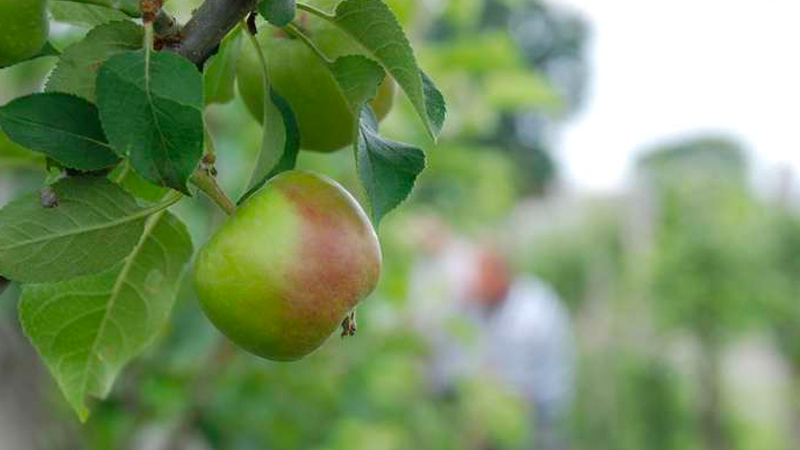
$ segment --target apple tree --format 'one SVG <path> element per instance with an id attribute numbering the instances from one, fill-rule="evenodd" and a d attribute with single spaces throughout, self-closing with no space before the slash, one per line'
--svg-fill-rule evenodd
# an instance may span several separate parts
<path id="1" fill-rule="evenodd" d="M 404 94 L 420 117 L 422 127 L 434 141 L 442 128 L 446 112 L 443 95 L 420 67 L 400 22 L 382 0 L 357 0 L 298 2 L 291 0 L 205 0 L 183 24 L 157 0 L 0 0 L 0 69 L 45 56 L 59 57 L 41 92 L 16 96 L 0 107 L 0 151 L 14 157 L 33 157 L 47 178 L 39 189 L 15 199 L 0 210 L 0 291 L 13 281 L 22 285 L 18 320 L 81 421 L 88 417 L 87 398 L 105 397 L 124 366 L 142 352 L 167 322 L 182 278 L 196 250 L 182 221 L 169 210 L 174 204 L 206 195 L 231 216 L 199 254 L 194 283 L 204 311 L 223 334 L 249 351 L 276 360 L 298 359 L 316 348 L 341 324 L 344 336 L 355 333 L 355 305 L 373 290 L 380 274 L 381 256 L 375 230 L 383 217 L 407 198 L 426 163 L 421 149 L 382 137 L 378 122 L 390 111 L 394 95 Z M 244 196 L 232 200 L 216 182 L 218 156 L 203 113 L 210 104 L 230 102 L 238 94 L 263 126 L 260 153 Z M 294 169 L 299 151 L 337 151 L 349 147 L 363 188 L 363 207 L 334 180 Z M 48 38 L 51 21 L 93 25 L 82 39 L 60 50 Z"/>

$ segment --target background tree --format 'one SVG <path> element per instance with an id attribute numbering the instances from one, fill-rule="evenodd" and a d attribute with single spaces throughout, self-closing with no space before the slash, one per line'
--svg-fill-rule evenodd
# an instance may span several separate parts
<path id="1" fill-rule="evenodd" d="M 650 184 L 656 205 L 655 232 L 652 259 L 652 285 L 656 319 L 668 326 L 689 331 L 697 339 L 699 350 L 697 368 L 699 423 L 705 449 L 733 449 L 733 437 L 725 417 L 721 372 L 721 355 L 727 341 L 745 326 L 754 301 L 760 294 L 753 281 L 759 276 L 752 271 L 758 264 L 757 231 L 755 227 L 758 209 L 748 193 L 746 164 L 742 150 L 735 143 L 715 138 L 698 138 L 660 149 L 644 157 L 639 168 Z"/>
<path id="2" fill-rule="evenodd" d="M 764 265 L 765 278 L 770 281 L 766 286 L 764 315 L 775 340 L 777 349 L 781 352 L 789 366 L 792 380 L 792 387 L 788 397 L 792 413 L 788 421 L 793 424 L 800 415 L 800 403 L 797 396 L 800 391 L 800 332 L 798 328 L 800 315 L 798 299 L 800 294 L 800 286 L 797 275 L 800 268 L 800 257 L 797 252 L 800 248 L 800 219 L 795 211 L 784 205 L 779 205 L 773 214 L 765 215 L 763 234 L 767 238 L 768 258 Z M 794 446 L 800 445 L 800 434 L 794 433 Z M 792 424 L 791 429 L 797 430 Z"/>

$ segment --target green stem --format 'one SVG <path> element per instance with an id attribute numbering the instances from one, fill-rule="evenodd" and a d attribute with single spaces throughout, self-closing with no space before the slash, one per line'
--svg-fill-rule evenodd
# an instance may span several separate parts
<path id="1" fill-rule="evenodd" d="M 195 171 L 191 177 L 191 182 L 197 186 L 202 191 L 222 209 L 229 215 L 233 215 L 236 211 L 236 207 L 232 200 L 224 193 L 217 183 L 215 178 L 205 170 L 200 169 Z"/>
<path id="2" fill-rule="evenodd" d="M 180 192 L 172 190 L 164 197 L 162 202 L 152 206 L 146 210 L 150 214 L 154 214 L 164 210 L 181 200 L 183 196 Z"/>
<path id="3" fill-rule="evenodd" d="M 120 183 L 124 180 L 128 173 L 130 169 L 130 165 L 128 160 L 126 159 L 122 162 L 123 166 L 118 175 L 114 178 L 114 182 L 119 184 Z"/>
<path id="4" fill-rule="evenodd" d="M 315 54 L 322 62 L 329 66 L 333 65 L 333 61 L 314 43 L 312 39 L 308 36 L 298 27 L 293 23 L 289 23 L 285 28 L 290 34 L 303 41 Z"/>
<path id="5" fill-rule="evenodd" d="M 215 157 L 216 153 L 216 147 L 212 136 L 208 129 L 208 127 L 204 122 L 204 133 L 206 145 L 206 153 Z"/>
<path id="6" fill-rule="evenodd" d="M 141 15 L 140 5 L 138 0 L 56 0 L 59 1 L 66 1 L 76 3 L 96 5 L 118 10 L 131 17 L 137 18 L 142 16 Z"/>
<path id="7" fill-rule="evenodd" d="M 336 16 L 328 13 L 322 10 L 308 4 L 300 2 L 297 2 L 296 5 L 297 9 L 304 10 L 319 17 L 330 21 L 334 21 Z"/>
<path id="8" fill-rule="evenodd" d="M 269 88 L 271 84 L 269 74 L 267 61 L 262 49 L 255 35 L 251 33 L 247 24 L 243 21 L 240 26 L 245 32 L 257 55 L 262 73 L 262 79 L 265 96 L 269 92 Z"/>
<path id="9" fill-rule="evenodd" d="M 152 51 L 154 42 L 154 31 L 152 23 L 145 23 L 144 26 L 144 36 L 143 45 L 145 52 L 145 59 L 147 66 L 149 63 L 150 55 Z"/>

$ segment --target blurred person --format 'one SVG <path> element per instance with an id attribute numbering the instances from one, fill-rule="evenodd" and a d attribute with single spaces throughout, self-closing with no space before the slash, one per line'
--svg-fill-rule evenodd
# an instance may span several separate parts
<path id="1" fill-rule="evenodd" d="M 499 379 L 510 387 L 532 410 L 535 448 L 546 450 L 564 448 L 558 427 L 572 400 L 574 357 L 569 315 L 562 302 L 552 290 L 536 278 L 515 275 L 506 260 L 495 247 L 477 246 L 462 238 L 456 238 L 442 231 L 443 225 L 439 224 L 425 232 L 424 255 L 412 274 L 412 298 L 416 303 L 417 325 L 423 327 L 423 335 L 428 337 L 432 349 L 430 369 L 434 389 L 443 396 L 453 395 L 460 383 L 477 379 Z"/>

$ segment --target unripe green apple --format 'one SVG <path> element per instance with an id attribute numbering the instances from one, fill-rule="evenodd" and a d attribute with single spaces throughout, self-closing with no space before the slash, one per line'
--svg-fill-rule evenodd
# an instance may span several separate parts
<path id="1" fill-rule="evenodd" d="M 0 67 L 5 67 L 28 59 L 38 54 L 43 47 L 49 34 L 49 23 L 47 15 L 47 0 L 0 0 Z"/>
<path id="2" fill-rule="evenodd" d="M 268 60 L 270 78 L 276 91 L 289 102 L 297 119 L 301 137 L 301 147 L 306 150 L 325 152 L 335 151 L 351 144 L 354 139 L 354 118 L 329 69 L 301 40 L 290 37 L 283 32 L 270 26 L 262 28 L 257 38 Z M 240 59 L 237 68 L 237 85 L 248 109 L 257 120 L 263 120 L 263 105 L 264 93 L 259 62 L 254 51 L 247 49 Z M 364 50 L 332 25 L 310 16 L 302 16 L 305 32 L 329 58 L 335 59 L 340 56 L 351 54 L 364 54 Z M 388 76 L 381 85 L 378 94 L 372 102 L 372 106 L 379 120 L 385 117 L 392 108 L 394 93 L 394 83 Z"/>
<path id="3" fill-rule="evenodd" d="M 237 210 L 235 214 L 200 251 L 195 268 L 195 286 L 204 312 L 220 331 L 244 349 L 265 358 L 282 361 L 298 360 L 316 349 L 325 341 L 355 306 L 373 291 L 378 281 L 381 267 L 381 251 L 374 229 L 356 200 L 336 182 L 310 172 L 290 171 L 276 176 Z"/>

